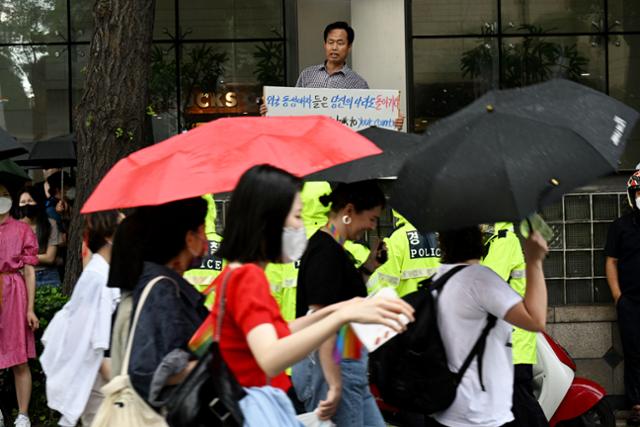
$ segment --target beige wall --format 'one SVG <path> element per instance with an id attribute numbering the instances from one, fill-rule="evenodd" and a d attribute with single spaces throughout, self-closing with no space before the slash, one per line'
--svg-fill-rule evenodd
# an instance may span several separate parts
<path id="1" fill-rule="evenodd" d="M 349 22 L 351 18 L 350 6 L 351 0 L 297 0 L 297 8 L 299 71 L 309 66 L 322 63 L 324 59 L 323 42 L 323 31 L 327 24 L 340 20 Z"/>
<path id="2" fill-rule="evenodd" d="M 605 388 L 609 395 L 620 396 L 624 394 L 624 382 L 623 378 L 624 364 L 622 357 L 622 348 L 616 318 L 616 312 L 613 305 L 591 305 L 589 306 L 575 306 L 553 307 L 549 309 L 547 328 L 547 332 L 562 345 L 575 360 L 577 367 L 577 375 L 595 381 Z"/>

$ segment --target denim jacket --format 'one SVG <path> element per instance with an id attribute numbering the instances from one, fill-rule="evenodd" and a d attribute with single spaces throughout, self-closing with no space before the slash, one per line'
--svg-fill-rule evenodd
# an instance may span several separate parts
<path id="1" fill-rule="evenodd" d="M 149 262 L 145 262 L 142 274 L 134 290 L 132 316 L 135 311 L 140 297 L 144 288 L 150 281 L 158 276 L 168 276 L 171 280 L 163 279 L 158 282 L 148 296 L 141 313 L 135 333 L 128 371 L 134 389 L 148 402 L 150 386 L 154 373 L 167 354 L 176 349 L 188 350 L 187 344 L 193 334 L 209 313 L 204 306 L 204 298 L 193 287 L 174 271 L 164 266 Z"/>

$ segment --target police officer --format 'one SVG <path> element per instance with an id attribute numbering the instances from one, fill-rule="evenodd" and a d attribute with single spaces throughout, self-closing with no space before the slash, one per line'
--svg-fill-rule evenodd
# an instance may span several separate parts
<path id="1" fill-rule="evenodd" d="M 519 328 L 514 327 L 512 335 L 512 346 L 514 369 L 514 386 L 512 411 L 515 418 L 513 425 L 520 426 L 547 426 L 548 422 L 533 393 L 533 381 L 532 368 L 537 361 L 536 346 L 536 334 Z M 489 236 L 484 247 L 485 253 L 482 264 L 490 268 L 509 284 L 519 295 L 524 296 L 526 288 L 525 262 L 520 240 L 514 232 L 512 223 L 500 222 L 487 229 Z"/>
<path id="2" fill-rule="evenodd" d="M 394 210 L 395 230 L 385 241 L 388 253 L 388 260 L 375 271 L 367 283 L 369 293 L 374 293 L 384 287 L 393 287 L 401 297 L 417 290 L 418 283 L 434 275 L 440 263 L 440 250 L 434 233 L 421 233 L 403 217 Z"/>
<path id="3" fill-rule="evenodd" d="M 207 201 L 208 205 L 207 215 L 205 219 L 205 234 L 207 238 L 208 249 L 206 255 L 201 259 L 196 260 L 200 264 L 189 270 L 185 271 L 183 277 L 199 291 L 204 292 L 212 282 L 216 279 L 223 269 L 225 265 L 224 261 L 215 255 L 223 238 L 216 232 L 216 216 L 217 218 L 216 204 L 213 195 L 206 195 L 202 197 Z M 205 304 L 209 308 L 213 302 L 214 294 L 212 291 L 207 297 Z"/>

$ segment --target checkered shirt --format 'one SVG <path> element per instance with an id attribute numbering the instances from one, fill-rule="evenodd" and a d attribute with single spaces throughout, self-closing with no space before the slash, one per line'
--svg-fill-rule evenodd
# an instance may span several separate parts
<path id="1" fill-rule="evenodd" d="M 369 87 L 367 83 L 362 77 L 352 70 L 345 64 L 342 69 L 330 75 L 326 69 L 325 64 L 321 64 L 308 67 L 301 72 L 295 87 L 318 88 L 356 89 L 368 89 Z"/>

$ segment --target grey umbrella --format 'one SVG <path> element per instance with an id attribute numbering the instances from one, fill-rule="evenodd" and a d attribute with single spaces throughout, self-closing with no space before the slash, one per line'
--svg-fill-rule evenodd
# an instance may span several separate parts
<path id="1" fill-rule="evenodd" d="M 15 192 L 30 179 L 29 175 L 13 161 L 9 159 L 0 160 L 0 183 L 6 186 L 10 191 Z"/>
<path id="2" fill-rule="evenodd" d="M 425 147 L 404 164 L 392 191 L 391 205 L 419 229 L 426 231 L 444 230 L 482 223 L 519 220 L 561 197 L 565 193 L 598 177 L 614 172 L 638 115 L 636 111 L 602 93 L 567 80 L 556 80 L 525 88 L 490 92 L 459 112 L 433 125 L 425 136 Z"/>
<path id="3" fill-rule="evenodd" d="M 17 142 L 15 138 L 4 129 L 0 128 L 0 160 L 5 159 L 11 158 L 22 154 L 27 153 L 27 149 L 21 144 Z"/>

